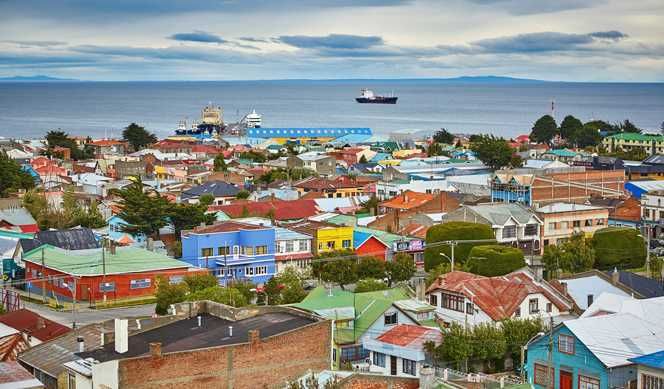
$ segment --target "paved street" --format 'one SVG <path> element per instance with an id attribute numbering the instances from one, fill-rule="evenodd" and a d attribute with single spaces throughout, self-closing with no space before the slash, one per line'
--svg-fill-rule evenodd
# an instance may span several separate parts
<path id="1" fill-rule="evenodd" d="M 116 308 L 97 310 L 90 309 L 86 306 L 78 307 L 76 314 L 76 318 L 78 325 L 83 325 L 107 320 L 119 317 L 144 316 L 151 316 L 154 312 L 155 304 L 148 304 L 139 306 L 123 308 Z M 57 311 L 49 308 L 42 305 L 24 301 L 23 303 L 26 308 L 39 314 L 49 319 L 71 327 L 73 319 L 71 310 L 67 311 Z"/>

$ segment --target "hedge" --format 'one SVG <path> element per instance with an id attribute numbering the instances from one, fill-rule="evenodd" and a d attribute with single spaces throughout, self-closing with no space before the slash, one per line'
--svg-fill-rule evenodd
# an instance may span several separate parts
<path id="1" fill-rule="evenodd" d="M 495 239 L 494 232 L 489 225 L 477 223 L 455 221 L 441 224 L 430 227 L 427 232 L 426 241 L 427 245 L 443 241 L 452 240 L 466 240 L 489 239 Z M 426 272 L 440 264 L 449 262 L 438 253 L 442 252 L 451 257 L 451 248 L 447 245 L 439 245 L 432 247 L 427 247 L 424 254 L 425 268 Z M 472 248 L 477 245 L 482 245 L 482 243 L 460 243 L 455 248 L 455 263 L 464 264 Z"/>
<path id="2" fill-rule="evenodd" d="M 526 266 L 523 253 L 520 249 L 512 247 L 499 245 L 484 245 L 472 247 L 466 265 L 467 269 L 472 273 L 490 277 L 504 275 Z"/>
<path id="3" fill-rule="evenodd" d="M 626 227 L 607 227 L 595 232 L 592 239 L 592 245 L 595 251 L 595 267 L 604 270 L 609 270 L 615 268 L 639 268 L 644 266 L 646 258 L 646 251 L 645 242 L 638 230 Z"/>

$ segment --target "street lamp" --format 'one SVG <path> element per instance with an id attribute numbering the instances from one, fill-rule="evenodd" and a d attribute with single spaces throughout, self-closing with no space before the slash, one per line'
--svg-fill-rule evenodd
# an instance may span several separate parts
<path id="1" fill-rule="evenodd" d="M 521 380 L 524 381 L 525 379 L 525 354 L 527 350 L 527 348 L 530 342 L 537 338 L 545 335 L 545 333 L 540 331 L 535 335 L 528 340 L 525 345 L 521 347 L 521 370 L 520 374 L 521 376 Z"/>
<path id="2" fill-rule="evenodd" d="M 451 264 L 451 272 L 455 271 L 454 270 L 454 260 L 455 259 L 451 258 L 444 253 L 442 252 L 439 253 L 439 254 L 448 260 Z"/>

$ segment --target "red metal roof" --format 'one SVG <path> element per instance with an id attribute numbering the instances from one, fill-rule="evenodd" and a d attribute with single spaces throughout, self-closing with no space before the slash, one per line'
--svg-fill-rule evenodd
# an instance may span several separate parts
<path id="1" fill-rule="evenodd" d="M 251 216 L 264 217 L 273 216 L 275 220 L 291 220 L 304 219 L 319 213 L 319 210 L 314 200 L 308 199 L 301 199 L 289 201 L 278 200 L 274 200 L 262 201 L 258 202 L 250 201 L 242 203 L 235 203 L 230 205 L 216 206 L 210 206 L 208 211 L 220 211 L 232 218 L 237 218 L 247 216 Z"/>
<path id="2" fill-rule="evenodd" d="M 19 386 L 21 382 L 35 380 L 35 377 L 24 368 L 17 362 L 4 362 L 0 364 L 0 384 L 10 384 L 14 383 L 18 387 L 28 387 L 26 386 Z"/>
<path id="3" fill-rule="evenodd" d="M 47 341 L 71 331 L 71 329 L 63 325 L 45 318 L 34 312 L 24 309 L 10 312 L 0 316 L 0 322 L 19 331 L 24 332 L 42 341 Z"/>
<path id="4" fill-rule="evenodd" d="M 562 311 L 570 309 L 572 305 L 561 296 L 553 294 L 558 292 L 553 288 L 545 288 L 542 284 L 546 281 L 537 282 L 525 273 L 518 271 L 499 277 L 486 277 L 459 271 L 455 271 L 441 276 L 427 289 L 427 293 L 439 290 L 451 291 L 465 296 L 470 299 L 495 321 L 511 317 L 524 299 L 529 295 L 535 293 L 541 293 Z"/>
<path id="5" fill-rule="evenodd" d="M 395 197 L 380 204 L 380 206 L 388 208 L 399 209 L 410 209 L 421 206 L 434 199 L 433 194 L 421 193 L 408 190 L 403 193 Z"/>
<path id="6" fill-rule="evenodd" d="M 434 329 L 421 326 L 406 324 L 398 324 L 376 338 L 381 342 L 403 347 L 412 346 L 422 346 L 427 341 L 440 342 L 441 337 L 441 332 Z"/>
<path id="7" fill-rule="evenodd" d="M 228 232 L 242 230 L 252 230 L 263 229 L 267 227 L 262 226 L 232 221 L 223 222 L 203 227 L 198 227 L 194 228 L 192 232 L 198 234 L 214 233 L 223 232 Z"/>

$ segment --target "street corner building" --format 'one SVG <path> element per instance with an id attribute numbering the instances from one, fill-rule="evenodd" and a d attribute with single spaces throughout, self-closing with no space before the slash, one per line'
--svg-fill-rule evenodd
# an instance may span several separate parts
<path id="1" fill-rule="evenodd" d="M 330 367 L 331 321 L 292 308 L 274 307 L 235 308 L 207 301 L 177 304 L 171 322 L 153 328 L 133 333 L 128 329 L 134 320 L 115 319 L 113 340 L 94 348 L 76 354 L 78 359 L 64 364 L 76 388 L 234 388 L 286 387 L 287 383 L 311 371 L 320 371 Z"/>
<path id="2" fill-rule="evenodd" d="M 180 282 L 184 276 L 201 270 L 192 268 L 188 263 L 173 259 L 163 254 L 136 247 L 118 247 L 77 250 L 68 250 L 48 245 L 43 245 L 25 253 L 23 260 L 25 264 L 27 288 L 33 294 L 45 293 L 49 296 L 55 295 L 66 300 L 74 298 L 80 301 L 88 301 L 92 306 L 98 301 L 133 298 L 152 295 L 156 288 L 156 281 L 161 277 L 172 283 Z"/>

